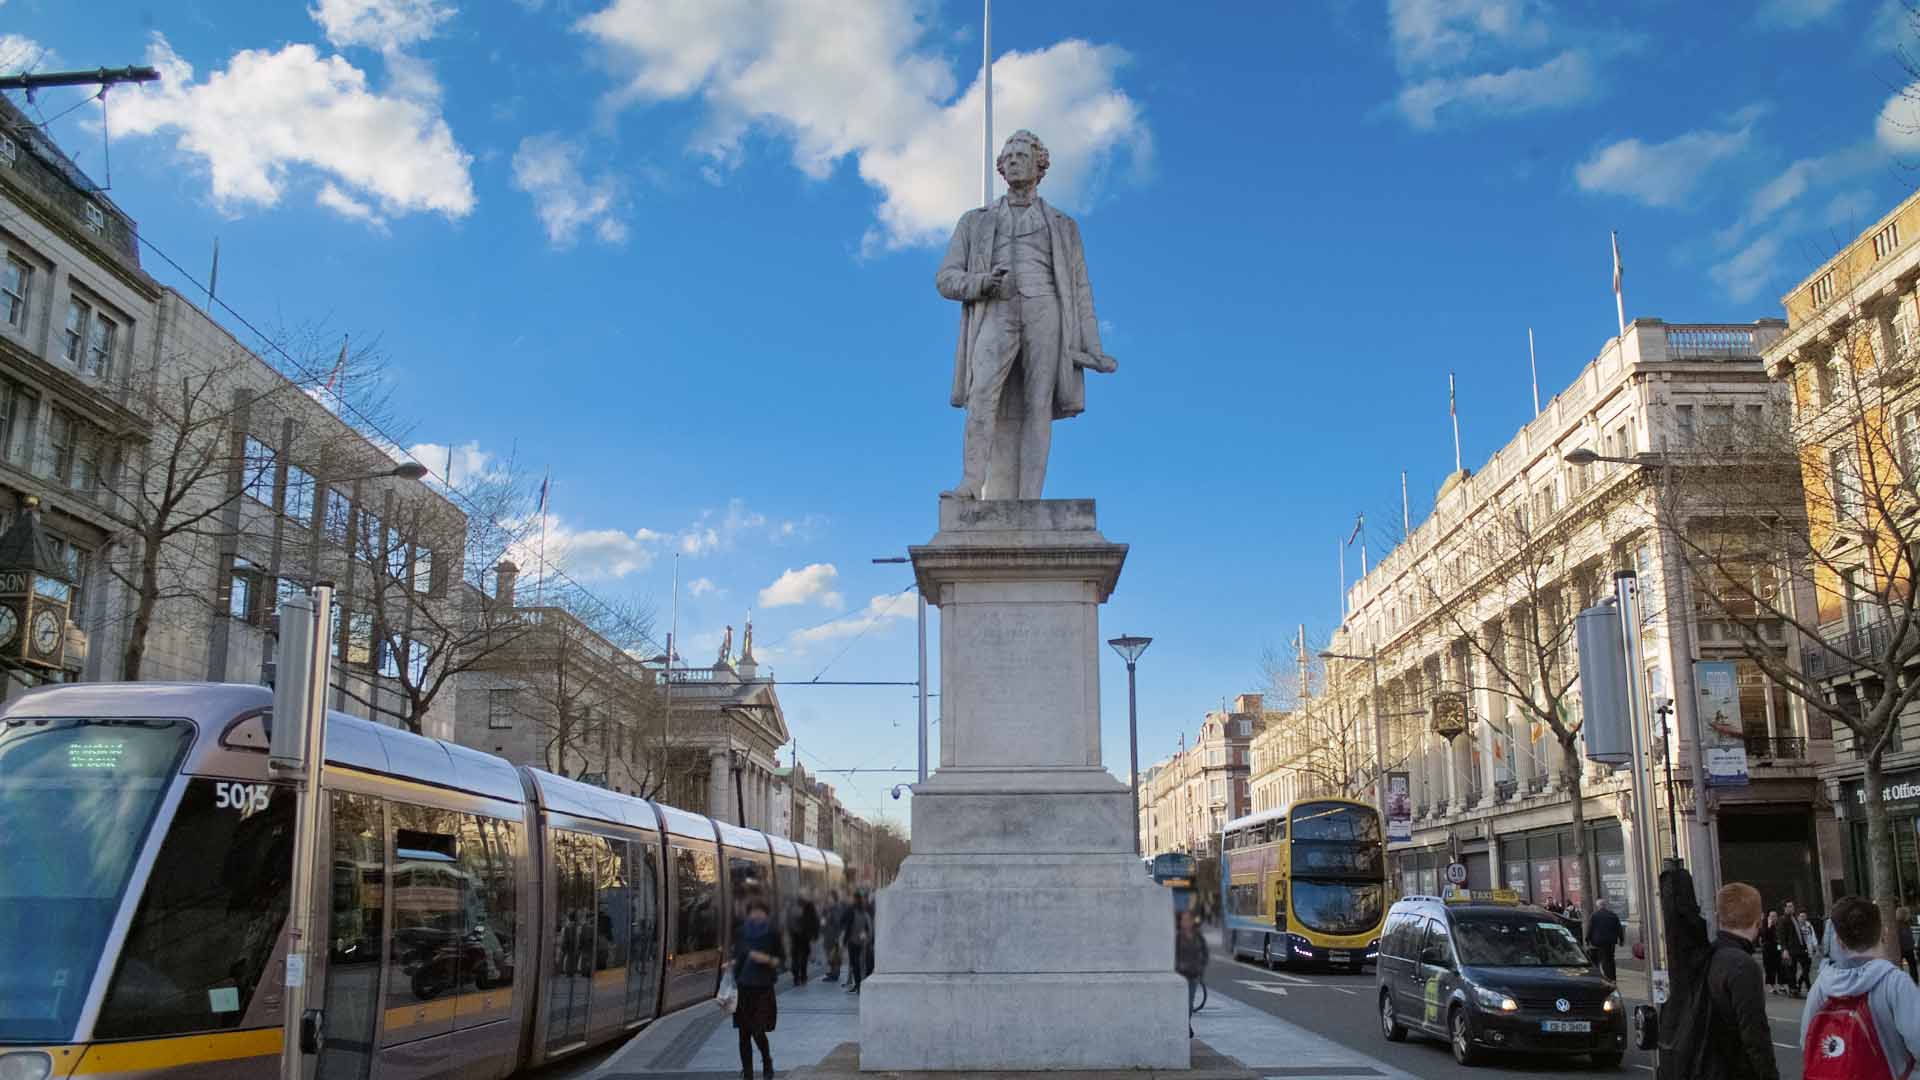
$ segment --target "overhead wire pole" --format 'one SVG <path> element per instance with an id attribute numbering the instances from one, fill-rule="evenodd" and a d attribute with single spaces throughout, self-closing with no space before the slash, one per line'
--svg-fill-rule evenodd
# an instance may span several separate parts
<path id="1" fill-rule="evenodd" d="M 983 0 L 983 133 L 982 206 L 990 208 L 992 204 L 992 179 L 994 171 L 994 157 L 992 143 L 992 76 L 991 45 L 991 0 Z"/>
<path id="2" fill-rule="evenodd" d="M 97 85 L 103 88 L 122 83 L 144 83 L 158 80 L 161 76 L 155 68 L 147 66 L 130 66 L 116 69 L 102 68 L 85 71 L 72 71 L 0 76 L 0 90 L 20 90 L 31 91 L 43 88 L 71 86 Z"/>

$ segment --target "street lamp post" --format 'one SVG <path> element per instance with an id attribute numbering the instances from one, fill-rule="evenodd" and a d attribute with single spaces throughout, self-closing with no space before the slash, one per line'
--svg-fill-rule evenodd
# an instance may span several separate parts
<path id="1" fill-rule="evenodd" d="M 1152 638 L 1124 635 L 1109 640 L 1108 644 L 1125 660 L 1128 674 L 1129 692 L 1130 786 L 1133 811 L 1133 841 L 1136 856 L 1142 853 L 1139 836 L 1140 826 L 1137 719 L 1136 662 L 1152 642 Z"/>
<path id="2" fill-rule="evenodd" d="M 925 595 L 916 582 L 918 645 L 918 782 L 924 782 L 928 779 L 929 763 L 928 651 L 927 646 L 927 604 Z M 907 557 L 872 558 L 874 564 L 907 564 Z"/>
<path id="3" fill-rule="evenodd" d="M 1320 659 L 1365 662 L 1369 664 L 1376 761 L 1375 777 L 1376 797 L 1382 821 L 1382 828 L 1386 828 L 1388 813 L 1386 738 L 1385 716 L 1381 707 L 1379 691 L 1379 670 L 1378 647 L 1373 645 L 1369 655 L 1364 656 L 1324 651 L 1319 653 Z"/>

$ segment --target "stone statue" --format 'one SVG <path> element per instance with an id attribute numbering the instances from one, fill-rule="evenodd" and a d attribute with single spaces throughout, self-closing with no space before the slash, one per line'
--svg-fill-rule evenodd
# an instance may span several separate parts
<path id="1" fill-rule="evenodd" d="M 1038 137 L 1022 129 L 1008 138 L 996 162 L 1009 191 L 990 208 L 970 210 L 960 219 L 935 280 L 940 295 L 963 304 L 951 403 L 965 410 L 962 481 L 942 496 L 963 499 L 1041 499 L 1053 422 L 1085 411 L 1084 368 L 1111 373 L 1118 364 L 1102 352 L 1081 239 L 1075 221 L 1038 198 L 1035 190 L 1050 164 L 1050 154 Z"/>
<path id="2" fill-rule="evenodd" d="M 750 618 L 745 622 L 740 658 L 743 663 L 753 663 L 753 625 Z"/>
<path id="3" fill-rule="evenodd" d="M 727 624 L 715 666 L 730 666 L 731 660 L 733 637 L 733 628 Z"/>

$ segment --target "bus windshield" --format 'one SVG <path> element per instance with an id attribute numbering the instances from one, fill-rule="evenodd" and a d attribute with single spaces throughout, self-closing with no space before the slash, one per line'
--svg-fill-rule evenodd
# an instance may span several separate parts
<path id="1" fill-rule="evenodd" d="M 1156 882 L 1165 882 L 1171 879 L 1192 879 L 1195 874 L 1195 865 L 1192 856 L 1182 853 L 1165 853 L 1155 857 L 1152 866 L 1152 876 Z"/>
<path id="2" fill-rule="evenodd" d="M 1292 850 L 1292 871 L 1295 876 L 1311 878 L 1363 878 L 1370 881 L 1384 879 L 1383 849 L 1378 814 L 1372 808 L 1340 803 L 1304 803 L 1294 809 L 1291 826 Z"/>
<path id="3" fill-rule="evenodd" d="M 70 1037 L 133 864 L 193 733 L 187 720 L 75 719 L 17 720 L 0 725 L 0 879 L 0 1013 L 0 1042 L 59 1042 Z"/>
<path id="4" fill-rule="evenodd" d="M 1295 878 L 1292 884 L 1294 920 L 1310 930 L 1329 935 L 1351 935 L 1372 932 L 1380 923 L 1384 909 L 1384 885 L 1380 883 L 1332 882 Z"/>

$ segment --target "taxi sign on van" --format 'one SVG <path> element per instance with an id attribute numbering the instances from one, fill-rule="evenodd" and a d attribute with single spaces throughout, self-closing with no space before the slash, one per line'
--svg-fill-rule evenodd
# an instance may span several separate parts
<path id="1" fill-rule="evenodd" d="M 1472 890 L 1457 887 L 1450 890 L 1444 898 L 1447 903 L 1484 903 L 1517 904 L 1521 902 L 1517 893 L 1510 889 Z"/>

